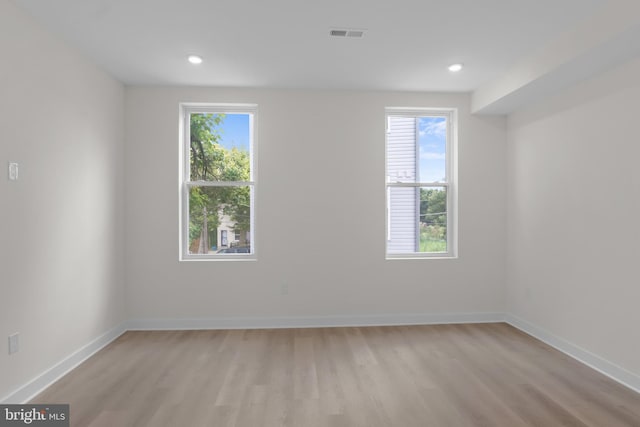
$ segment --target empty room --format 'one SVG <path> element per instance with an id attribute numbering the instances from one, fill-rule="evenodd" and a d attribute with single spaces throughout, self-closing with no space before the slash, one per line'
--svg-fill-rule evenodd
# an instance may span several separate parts
<path id="1" fill-rule="evenodd" d="M 396 1 L 214 0 L 0 0 L 0 339 L 0 425 L 119 426 L 402 426 L 580 426 L 597 427 L 640 426 L 640 127 L 640 2 L 633 0 L 400 0 Z"/>

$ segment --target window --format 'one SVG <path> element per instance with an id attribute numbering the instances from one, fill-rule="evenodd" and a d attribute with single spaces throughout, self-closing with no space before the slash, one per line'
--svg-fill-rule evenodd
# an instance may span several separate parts
<path id="1" fill-rule="evenodd" d="M 255 105 L 181 104 L 181 149 L 180 174 L 181 178 L 180 193 L 180 248 L 181 259 L 255 259 L 254 221 L 255 207 L 255 125 L 257 109 Z"/>
<path id="2" fill-rule="evenodd" d="M 386 176 L 387 258 L 433 257 L 455 257 L 456 194 L 455 181 L 455 110 L 406 109 L 386 108 Z"/>

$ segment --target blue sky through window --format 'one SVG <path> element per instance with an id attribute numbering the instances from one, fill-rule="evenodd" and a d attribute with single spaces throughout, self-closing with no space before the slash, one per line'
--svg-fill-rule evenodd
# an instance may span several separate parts
<path id="1" fill-rule="evenodd" d="M 438 182 L 445 181 L 446 175 L 446 137 L 447 129 L 446 118 L 442 117 L 420 117 L 418 121 L 419 141 L 418 139 L 419 149 L 419 181 L 424 182 Z"/>
<path id="2" fill-rule="evenodd" d="M 225 114 L 224 120 L 219 128 L 221 139 L 219 142 L 222 146 L 228 149 L 235 147 L 241 150 L 249 151 L 249 114 Z"/>

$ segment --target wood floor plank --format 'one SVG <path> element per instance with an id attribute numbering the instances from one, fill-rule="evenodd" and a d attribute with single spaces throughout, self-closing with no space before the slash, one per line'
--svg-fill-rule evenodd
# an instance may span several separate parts
<path id="1" fill-rule="evenodd" d="M 137 426 L 319 427 L 434 426 L 441 427 L 492 426 L 640 427 L 640 395 L 632 391 L 537 340 L 506 324 L 492 324 L 257 330 L 166 331 L 128 332 L 58 381 L 34 399 L 32 403 L 70 403 L 72 427 Z"/>

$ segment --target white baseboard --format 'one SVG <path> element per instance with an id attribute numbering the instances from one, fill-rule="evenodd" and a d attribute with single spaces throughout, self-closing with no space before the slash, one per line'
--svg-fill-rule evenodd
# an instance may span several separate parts
<path id="1" fill-rule="evenodd" d="M 640 393 L 640 376 L 629 371 L 568 341 L 538 327 L 518 317 L 511 314 L 505 314 L 505 322 L 549 345 L 608 377 L 621 384 L 639 393 Z"/>
<path id="2" fill-rule="evenodd" d="M 55 365 L 10 394 L 1 399 L 0 403 L 5 404 L 21 404 L 27 402 L 63 376 L 127 331 L 127 323 L 121 323 L 76 351 Z"/>
<path id="3" fill-rule="evenodd" d="M 220 318 L 136 319 L 128 322 L 129 330 L 184 330 L 207 329 L 265 329 L 288 328 L 333 327 L 368 326 L 420 325 L 466 323 L 482 323 L 503 322 L 505 316 L 501 313 L 451 313 L 447 314 L 408 314 L 357 316 L 324 316 L 302 317 L 232 317 Z"/>

